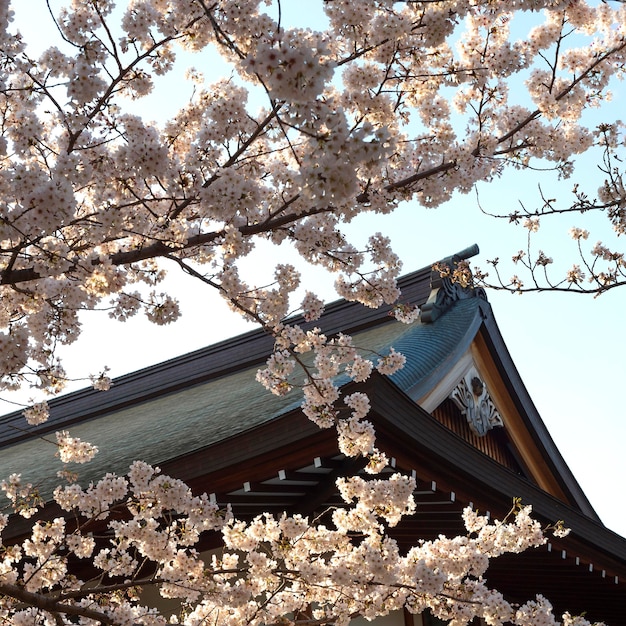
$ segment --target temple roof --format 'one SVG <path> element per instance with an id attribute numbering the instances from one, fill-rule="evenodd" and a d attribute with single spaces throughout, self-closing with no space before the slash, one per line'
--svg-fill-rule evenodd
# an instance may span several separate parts
<path id="1" fill-rule="evenodd" d="M 243 364 L 234 371 L 202 371 L 202 364 L 215 353 L 209 348 L 206 353 L 197 352 L 115 380 L 112 389 L 106 392 L 83 390 L 51 402 L 51 421 L 44 426 L 30 431 L 45 433 L 63 428 L 70 428 L 72 436 L 96 443 L 103 453 L 80 469 L 81 479 L 88 482 L 108 472 L 125 473 L 133 460 L 140 459 L 152 464 L 158 464 L 257 427 L 299 407 L 302 393 L 296 388 L 282 397 L 265 391 L 254 378 L 259 365 Z M 404 391 L 427 385 L 441 368 L 462 349 L 466 349 L 473 334 L 479 305 L 477 299 L 467 299 L 439 320 L 437 326 L 418 323 L 407 326 L 393 320 L 353 333 L 354 344 L 384 355 L 392 346 L 404 353 L 408 364 L 390 379 Z M 50 444 L 24 432 L 23 416 L 19 412 L 1 418 L 4 435 L 0 445 L 4 448 L 0 457 L 0 476 L 21 469 L 25 479 L 40 486 L 41 493 L 48 497 L 58 482 L 59 461 L 49 452 Z M 194 377 L 203 380 L 169 390 L 161 385 L 164 372 L 176 371 L 188 363 L 195 363 Z M 131 402 L 128 397 L 140 383 L 145 397 Z M 221 343 L 220 357 L 238 344 Z M 18 421 L 20 430 L 13 432 L 10 425 Z M 119 402 L 112 402 L 107 396 L 116 393 Z M 247 338 L 254 341 L 258 336 L 254 333 Z M 27 460 L 38 458 L 36 465 Z"/>
<path id="2" fill-rule="evenodd" d="M 399 541 L 410 544 L 420 538 L 463 532 L 459 510 L 470 504 L 499 516 L 507 513 L 512 496 L 521 496 L 547 524 L 561 518 L 573 529 L 570 537 L 539 552 L 499 561 L 491 568 L 495 584 L 509 594 L 542 592 L 565 608 L 589 608 L 591 617 L 619 622 L 626 578 L 626 541 L 604 527 L 556 447 L 525 388 L 498 329 L 490 304 L 482 290 L 454 283 L 429 266 L 400 278 L 403 302 L 422 306 L 422 319 L 407 326 L 392 319 L 389 307 L 370 309 L 342 300 L 329 304 L 317 323 L 325 334 L 348 333 L 365 356 L 388 351 L 392 346 L 406 356 L 406 367 L 390 377 L 375 373 L 360 386 L 345 377 L 338 380 L 348 393 L 361 388 L 370 396 L 379 447 L 390 455 L 394 469 L 413 472 L 418 480 L 418 512 L 395 531 Z M 163 471 L 187 481 L 194 490 L 208 490 L 219 504 L 232 503 L 238 515 L 254 515 L 261 511 L 297 511 L 311 516 L 321 507 L 336 506 L 335 477 L 359 471 L 359 464 L 339 454 L 334 433 L 317 429 L 299 410 L 301 395 L 297 389 L 282 397 L 265 392 L 254 376 L 271 351 L 273 340 L 259 329 L 118 378 L 107 393 L 86 389 L 52 400 L 50 422 L 27 431 L 20 412 L 0 417 L 0 476 L 22 470 L 24 480 L 38 484 L 46 497 L 50 494 L 61 466 L 42 437 L 62 428 L 102 449 L 91 463 L 78 467 L 83 484 L 108 472 L 125 473 L 132 460 L 139 459 L 162 467 Z M 462 404 L 462 391 L 488 406 L 497 426 L 485 433 L 471 429 L 469 405 Z M 16 536 L 28 530 L 28 522 L 16 521 L 11 528 Z M 444 261 L 453 265 L 463 257 L 463 252 Z M 531 572 L 520 579 L 520 566 Z M 571 583 L 562 585 L 563 573 Z"/>
<path id="3" fill-rule="evenodd" d="M 50 494 L 58 462 L 44 451 L 48 445 L 37 437 L 70 427 L 72 435 L 96 444 L 105 452 L 81 470 L 82 477 L 91 480 L 106 471 L 124 473 L 134 458 L 157 464 L 256 427 L 298 407 L 302 397 L 297 389 L 284 396 L 275 396 L 262 390 L 254 375 L 272 350 L 272 339 L 259 329 L 115 379 L 109 392 L 84 389 L 50 401 L 50 420 L 42 425 L 26 429 L 20 411 L 0 418 L 0 475 L 22 470 L 25 478 L 42 486 L 42 493 Z M 433 410 L 460 380 L 459 363 L 474 362 L 469 350 L 480 333 L 510 395 L 517 407 L 517 420 L 534 440 L 531 453 L 543 464 L 534 471 L 556 477 L 551 490 L 596 519 L 595 513 L 555 446 L 524 387 L 505 346 L 483 290 L 456 284 L 429 266 L 400 278 L 403 302 L 422 305 L 422 320 L 407 326 L 390 317 L 390 306 L 372 309 L 342 300 L 329 304 L 321 320 L 317 323 L 328 336 L 340 332 L 352 334 L 355 346 L 362 347 L 366 356 L 372 352 L 385 354 L 392 346 L 406 356 L 406 366 L 390 378 L 394 385 L 428 410 Z M 453 264 L 478 250 L 474 247 L 443 260 Z M 23 461 L 37 457 L 37 465 Z M 337 382 L 348 383 L 347 376 Z"/>

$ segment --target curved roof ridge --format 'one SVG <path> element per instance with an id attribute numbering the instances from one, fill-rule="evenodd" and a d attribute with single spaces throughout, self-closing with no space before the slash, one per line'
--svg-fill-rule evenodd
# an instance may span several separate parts
<path id="1" fill-rule="evenodd" d="M 479 329 L 484 316 L 484 305 L 490 306 L 480 298 L 468 298 L 457 302 L 438 318 L 435 323 L 421 323 L 399 337 L 393 344 L 394 349 L 406 356 L 406 365 L 390 378 L 404 391 L 411 392 L 411 396 L 418 397 L 437 384 L 444 376 L 453 362 L 466 352 Z"/>

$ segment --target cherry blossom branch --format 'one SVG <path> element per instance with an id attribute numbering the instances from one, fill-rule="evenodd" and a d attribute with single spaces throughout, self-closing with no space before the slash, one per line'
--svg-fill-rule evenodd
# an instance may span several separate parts
<path id="1" fill-rule="evenodd" d="M 105 612 L 73 604 L 65 604 L 54 597 L 47 597 L 41 594 L 28 591 L 20 586 L 8 583 L 0 583 L 0 594 L 10 597 L 23 603 L 27 606 L 35 607 L 50 613 L 52 615 L 65 614 L 63 615 L 82 617 L 95 620 L 103 624 L 112 625 L 117 622 L 108 616 Z"/>
<path id="2" fill-rule="evenodd" d="M 600 65 L 612 56 L 626 49 L 626 39 L 622 43 L 617 45 L 600 55 L 578 76 L 573 79 L 569 85 L 562 90 L 555 96 L 555 100 L 559 101 L 566 97 L 575 87 L 585 79 Z M 504 142 L 511 138 L 535 119 L 539 118 L 542 114 L 541 109 L 536 109 L 497 140 L 499 144 Z"/>

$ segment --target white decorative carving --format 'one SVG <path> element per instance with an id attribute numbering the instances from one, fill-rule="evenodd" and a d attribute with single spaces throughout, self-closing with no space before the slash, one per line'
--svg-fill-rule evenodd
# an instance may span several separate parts
<path id="1" fill-rule="evenodd" d="M 503 426 L 502 418 L 492 401 L 487 390 L 486 386 L 479 376 L 476 370 L 472 367 L 451 393 L 450 398 L 465 416 L 472 431 L 480 437 L 484 436 L 488 431 L 497 426 Z"/>

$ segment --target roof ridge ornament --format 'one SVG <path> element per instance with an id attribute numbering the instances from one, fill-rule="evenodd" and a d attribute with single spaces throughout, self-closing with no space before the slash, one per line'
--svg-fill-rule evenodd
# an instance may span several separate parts
<path id="1" fill-rule="evenodd" d="M 470 428 L 477 436 L 482 437 L 486 435 L 488 431 L 496 427 L 503 427 L 504 423 L 500 414 L 490 397 L 489 393 L 485 384 L 474 367 L 471 367 L 452 392 L 449 397 L 455 404 L 466 418 Z"/>
<path id="2" fill-rule="evenodd" d="M 431 291 L 427 301 L 421 307 L 421 314 L 420 319 L 422 323 L 432 323 L 450 308 L 459 300 L 477 297 L 487 300 L 484 288 L 474 286 L 473 276 L 470 268 L 466 260 L 478 254 L 480 249 L 476 243 L 469 247 L 434 264 L 431 271 Z"/>

